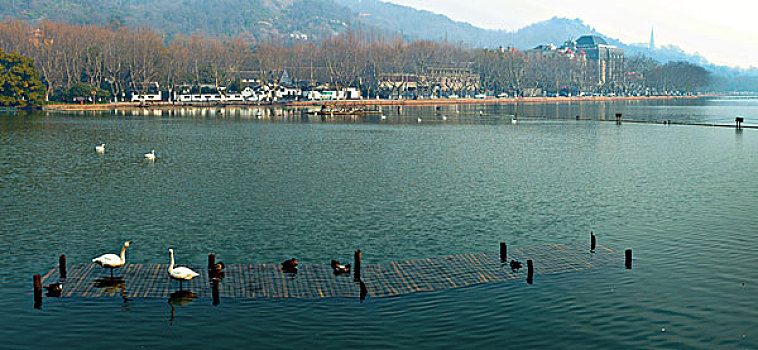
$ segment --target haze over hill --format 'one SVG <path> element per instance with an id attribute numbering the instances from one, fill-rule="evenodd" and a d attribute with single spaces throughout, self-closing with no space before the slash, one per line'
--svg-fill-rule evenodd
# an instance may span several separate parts
<path id="1" fill-rule="evenodd" d="M 182 1 L 170 0 L 38 0 L 32 1 L 0 0 L 0 16 L 11 17 L 34 21 L 48 20 L 79 24 L 104 24 L 113 23 L 135 27 L 146 25 L 170 36 L 180 33 L 198 33 L 211 36 L 241 36 L 254 41 L 322 40 L 350 29 L 378 32 L 388 37 L 399 36 L 409 40 L 425 39 L 432 40 L 445 40 L 475 47 L 511 46 L 521 50 L 547 43 L 560 44 L 569 39 L 574 39 L 583 34 L 601 34 L 580 19 L 553 18 L 526 26 L 516 31 L 490 30 L 477 27 L 467 23 L 454 21 L 443 15 L 376 0 L 186 0 Z M 673 46 L 649 50 L 646 44 L 631 45 L 606 37 L 609 42 L 626 50 L 627 55 L 644 54 L 662 62 L 681 60 L 703 65 L 717 72 L 733 74 L 737 70 L 711 65 L 701 56 L 688 54 Z"/>

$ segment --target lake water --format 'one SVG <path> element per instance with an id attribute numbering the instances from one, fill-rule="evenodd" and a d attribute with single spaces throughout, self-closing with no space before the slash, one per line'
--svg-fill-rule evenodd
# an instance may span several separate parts
<path id="1" fill-rule="evenodd" d="M 216 111 L 0 114 L 0 340 L 2 348 L 136 348 L 141 347 L 228 348 L 717 348 L 758 348 L 758 215 L 758 189 L 752 180 L 758 172 L 758 130 L 609 122 L 617 112 L 630 119 L 731 124 L 741 114 L 749 125 L 758 125 L 758 100 L 714 98 L 682 101 L 463 106 L 412 108 L 385 108 L 386 121 L 375 116 L 326 121 L 304 115 L 301 110 L 261 109 Z M 350 261 L 354 249 L 361 248 L 365 264 L 461 253 L 496 251 L 500 240 L 516 247 L 588 241 L 591 230 L 601 243 L 619 249 L 634 248 L 634 269 L 618 267 L 541 277 L 532 284 L 510 282 L 388 298 L 305 300 L 260 300 L 224 299 L 217 307 L 205 298 L 172 309 L 165 299 L 45 298 L 42 310 L 32 309 L 32 275 L 56 267 L 58 254 L 67 254 L 69 264 L 86 262 L 101 253 L 116 252 L 126 239 L 135 242 L 126 255 L 130 263 L 167 263 L 166 248 L 174 248 L 181 263 L 203 265 L 210 251 L 227 263 L 276 263 L 294 256 L 303 263 L 322 263 L 334 258 Z M 153 148 L 159 156 L 153 164 L 141 156 Z M 107 143 L 107 153 L 95 154 L 94 145 Z M 513 125 L 507 115 L 518 111 L 519 121 Z"/>

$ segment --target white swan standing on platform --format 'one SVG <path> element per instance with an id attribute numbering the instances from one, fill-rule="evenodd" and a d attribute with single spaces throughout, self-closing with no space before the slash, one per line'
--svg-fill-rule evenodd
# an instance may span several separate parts
<path id="1" fill-rule="evenodd" d="M 111 272 L 111 278 L 113 278 L 113 269 L 122 267 L 125 263 L 125 253 L 126 249 L 130 246 L 131 242 L 127 241 L 124 245 L 120 253 L 120 256 L 115 254 L 105 254 L 91 260 L 96 263 L 105 268 L 110 268 Z"/>
<path id="2" fill-rule="evenodd" d="M 147 153 L 144 155 L 146 159 L 155 160 L 156 158 L 155 151 L 154 149 L 150 152 L 152 153 Z"/>
<path id="3" fill-rule="evenodd" d="M 99 153 L 104 153 L 106 149 L 105 148 L 105 143 L 104 143 L 100 145 L 95 147 L 96 151 Z"/>
<path id="4" fill-rule="evenodd" d="M 178 267 L 174 268 L 174 256 L 173 249 L 169 249 L 170 261 L 170 265 L 168 269 L 169 276 L 173 279 L 180 280 L 180 291 L 182 288 L 182 282 L 190 280 L 200 275 L 198 273 L 186 267 Z"/>

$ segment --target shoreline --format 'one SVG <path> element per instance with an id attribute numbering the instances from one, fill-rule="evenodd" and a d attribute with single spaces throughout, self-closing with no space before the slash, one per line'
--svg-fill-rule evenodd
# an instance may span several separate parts
<path id="1" fill-rule="evenodd" d="M 436 99 L 414 100 L 390 100 L 376 99 L 354 100 L 322 101 L 303 101 L 261 104 L 257 103 L 200 104 L 176 104 L 167 102 L 155 103 L 147 105 L 137 103 L 79 104 L 64 104 L 46 105 L 42 107 L 42 111 L 105 111 L 119 109 L 139 109 L 158 110 L 192 108 L 204 108 L 279 107 L 319 107 L 323 105 L 359 107 L 382 106 L 423 106 L 456 105 L 499 104 L 529 104 L 587 102 L 643 101 L 686 99 L 694 99 L 721 95 L 710 95 L 680 96 L 633 96 L 617 97 L 595 96 L 573 97 L 537 97 L 515 98 L 467 99 Z"/>

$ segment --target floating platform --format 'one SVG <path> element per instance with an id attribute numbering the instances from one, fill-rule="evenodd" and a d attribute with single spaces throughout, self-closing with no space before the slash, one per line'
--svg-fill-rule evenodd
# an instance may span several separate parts
<path id="1" fill-rule="evenodd" d="M 527 259 L 534 261 L 534 276 L 537 281 L 541 275 L 551 275 L 614 266 L 623 266 L 624 253 L 598 244 L 593 254 L 585 244 L 556 244 L 536 247 L 511 249 L 507 258 L 519 260 L 525 266 L 516 272 L 501 262 L 499 252 L 460 254 L 431 258 L 393 262 L 382 264 L 362 264 L 360 278 L 365 284 L 368 296 L 378 298 L 399 296 L 413 293 L 435 291 L 471 286 L 480 284 L 527 280 Z M 360 298 L 360 283 L 355 281 L 353 272 L 335 275 L 329 264 L 300 265 L 297 273 L 284 273 L 278 264 L 230 264 L 226 266 L 224 276 L 217 285 L 215 294 L 206 266 L 189 266 L 201 276 L 183 284 L 184 293 L 191 291 L 192 297 L 237 298 L 287 298 L 310 299 L 333 298 Z M 67 267 L 67 278 L 61 280 L 59 267 L 54 268 L 41 278 L 43 285 L 58 282 L 63 282 L 62 297 L 100 298 L 107 297 L 138 298 L 169 298 L 179 290 L 179 282 L 170 279 L 167 272 L 168 264 L 128 264 L 116 271 L 117 279 L 110 279 L 110 271 L 92 263 L 81 264 L 73 264 Z"/>

